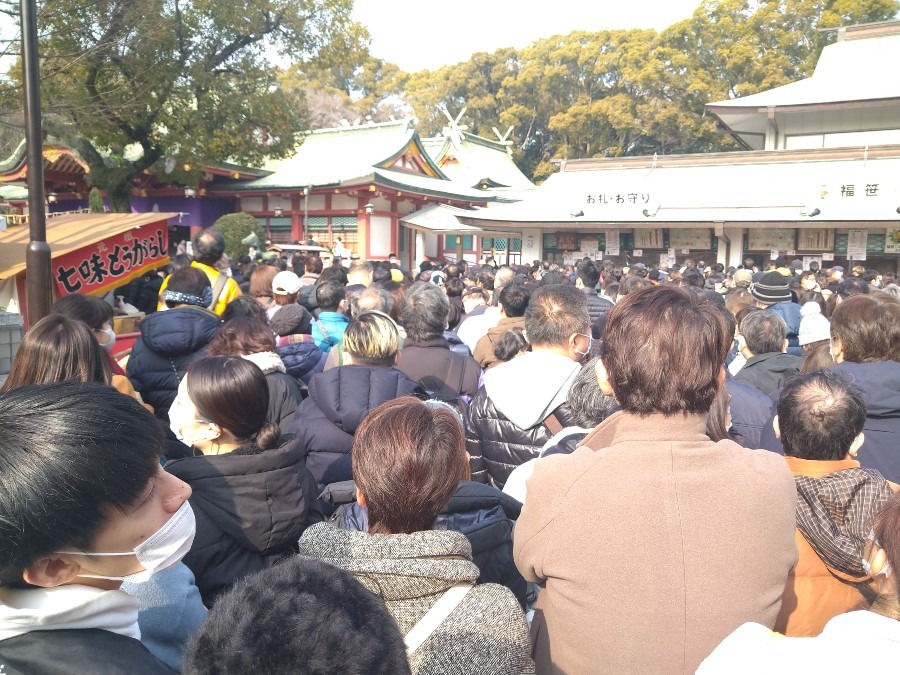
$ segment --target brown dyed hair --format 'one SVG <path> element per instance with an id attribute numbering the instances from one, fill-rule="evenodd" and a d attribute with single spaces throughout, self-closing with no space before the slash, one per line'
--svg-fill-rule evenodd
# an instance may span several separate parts
<path id="1" fill-rule="evenodd" d="M 249 291 L 249 295 L 255 298 L 267 298 L 271 300 L 273 297 L 273 279 L 279 272 L 278 268 L 270 265 L 263 265 L 254 270 L 250 277 Z"/>
<path id="2" fill-rule="evenodd" d="M 251 317 L 237 317 L 226 322 L 210 343 L 208 351 L 208 356 L 239 356 L 265 352 L 276 352 L 274 335 L 270 327 L 262 320 Z"/>
<path id="3" fill-rule="evenodd" d="M 831 324 L 831 336 L 840 340 L 845 360 L 858 363 L 877 362 L 888 360 L 900 361 L 900 302 L 886 294 L 859 295 L 848 298 L 839 304 L 832 315 Z"/>
<path id="4" fill-rule="evenodd" d="M 51 314 L 36 323 L 25 335 L 12 362 L 11 370 L 1 390 L 5 391 L 20 386 L 55 383 L 67 380 L 75 380 L 83 382 L 96 382 L 109 385 L 113 379 L 109 360 L 86 323 L 74 320 L 62 314 Z"/>
<path id="5" fill-rule="evenodd" d="M 719 388 L 718 380 L 723 364 L 732 344 L 735 324 L 732 315 L 703 296 L 674 286 L 654 286 L 627 295 L 611 310 L 605 331 L 600 353 L 617 399 L 624 410 L 641 415 L 656 413 L 671 415 L 679 413 L 707 413 Z"/>
<path id="6" fill-rule="evenodd" d="M 806 374 L 813 373 L 828 368 L 834 364 L 830 351 L 830 346 L 829 341 L 822 341 L 814 344 L 813 348 L 806 353 L 803 364 L 801 368 L 801 373 Z"/>
<path id="7" fill-rule="evenodd" d="M 242 358 L 233 356 L 218 356 L 199 359 L 190 365 L 187 371 L 187 392 L 201 419 L 214 423 L 228 431 L 239 441 L 254 441 L 260 449 L 265 450 L 274 447 L 281 435 L 276 425 L 266 423 L 269 400 L 269 392 L 265 376 L 256 365 Z"/>
<path id="8" fill-rule="evenodd" d="M 378 406 L 364 420 L 355 434 L 352 452 L 353 477 L 358 488 L 365 497 L 371 533 L 398 534 L 430 530 L 437 516 L 449 502 L 468 464 L 462 429 L 458 420 L 450 410 L 430 408 L 414 397 L 401 397 Z"/>

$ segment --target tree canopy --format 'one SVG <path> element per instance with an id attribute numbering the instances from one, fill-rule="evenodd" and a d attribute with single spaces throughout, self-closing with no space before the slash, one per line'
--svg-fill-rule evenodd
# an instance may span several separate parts
<path id="1" fill-rule="evenodd" d="M 128 209 L 133 179 L 144 171 L 152 171 L 176 183 L 195 184 L 204 163 L 225 160 L 258 165 L 267 157 L 281 157 L 293 151 L 309 124 L 303 93 L 280 87 L 276 60 L 299 64 L 315 62 L 319 68 L 333 67 L 365 50 L 368 38 L 365 29 L 351 20 L 352 0 L 247 0 L 230 4 L 212 0 L 95 0 L 48 0 L 39 3 L 41 33 L 40 44 L 45 133 L 77 149 L 90 168 L 90 181 L 105 190 L 114 210 Z M 16 109 L 21 98 L 18 66 L 0 88 L 0 102 L 6 110 Z M 19 0 L 0 0 L 0 10 L 13 15 Z"/>

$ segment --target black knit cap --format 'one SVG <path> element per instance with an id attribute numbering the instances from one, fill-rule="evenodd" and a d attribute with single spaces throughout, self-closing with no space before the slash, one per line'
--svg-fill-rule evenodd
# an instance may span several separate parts
<path id="1" fill-rule="evenodd" d="M 771 304 L 782 302 L 789 302 L 794 299 L 789 289 L 789 278 L 776 271 L 765 273 L 760 280 L 750 286 L 750 292 L 755 299 L 761 302 Z"/>

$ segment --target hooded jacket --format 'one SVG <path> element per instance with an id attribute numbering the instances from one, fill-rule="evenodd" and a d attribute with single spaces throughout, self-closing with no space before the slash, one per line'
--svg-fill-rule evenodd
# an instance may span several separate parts
<path id="1" fill-rule="evenodd" d="M 339 312 L 328 312 L 322 311 L 314 321 L 313 319 L 311 333 L 317 345 L 323 352 L 327 353 L 336 345 L 342 341 L 344 333 L 349 325 L 349 319 L 343 314 Z"/>
<path id="2" fill-rule="evenodd" d="M 544 420 L 554 412 L 562 427 L 575 426 L 566 404 L 569 387 L 581 368 L 580 364 L 564 356 L 545 350 L 538 350 L 523 354 L 508 362 L 491 369 L 484 376 L 484 386 L 477 392 L 466 413 L 466 447 L 471 458 L 472 480 L 489 483 L 501 489 L 511 471 L 516 467 L 535 457 L 552 435 L 544 424 Z"/>
<path id="3" fill-rule="evenodd" d="M 68 585 L 54 588 L 0 588 L 0 671 L 5 675 L 31 675 L 37 673 L 66 673 L 71 672 L 152 675 L 174 672 L 154 656 L 139 642 L 138 613 L 139 605 L 136 599 L 119 590 L 107 591 L 82 585 Z"/>
<path id="4" fill-rule="evenodd" d="M 245 355 L 241 358 L 255 363 L 265 375 L 269 396 L 269 403 L 266 418 L 266 422 L 277 425 L 282 433 L 288 433 L 292 426 L 297 409 L 303 398 L 302 392 L 298 383 L 295 379 L 286 373 L 286 368 L 279 355 L 274 352 L 261 352 L 253 354 Z"/>
<path id="5" fill-rule="evenodd" d="M 144 318 L 140 325 L 141 335 L 135 342 L 125 370 L 132 384 L 145 402 L 153 406 L 156 416 L 164 420 L 168 420 L 168 411 L 177 394 L 179 379 L 190 363 L 204 355 L 207 347 L 220 328 L 220 320 L 217 315 L 203 308 L 186 306 L 158 312 Z"/>
<path id="6" fill-rule="evenodd" d="M 262 451 L 252 444 L 228 454 L 191 457 L 167 462 L 165 469 L 191 486 L 193 492 L 190 500 L 197 522 L 197 534 L 184 562 L 193 572 L 205 606 L 212 606 L 217 596 L 228 588 L 239 578 L 273 565 L 280 558 L 294 551 L 295 542 L 306 526 L 311 504 L 316 502 L 317 492 L 312 480 L 302 463 L 302 456 L 294 438 L 286 437 L 278 448 Z"/>
<path id="7" fill-rule="evenodd" d="M 345 365 L 314 376 L 310 381 L 308 398 L 300 404 L 292 429 L 297 439 L 302 458 L 319 487 L 332 483 L 352 479 L 351 452 L 353 437 L 358 427 L 371 410 L 383 403 L 402 396 L 422 393 L 420 387 L 403 373 L 394 368 L 362 365 Z"/>
<path id="8" fill-rule="evenodd" d="M 403 634 L 407 634 L 447 590 L 459 582 L 475 583 L 479 575 L 478 567 L 471 561 L 471 547 L 465 536 L 455 531 L 431 531 L 392 535 L 378 535 L 342 530 L 326 524 L 310 527 L 300 541 L 300 555 L 325 562 L 350 572 L 367 588 L 382 599 Z M 410 657 L 412 672 L 417 675 L 506 675 L 534 673 L 534 665 L 530 659 L 527 623 L 518 602 L 508 589 L 494 584 L 482 584 L 471 589 L 462 601 Z"/>
<path id="9" fill-rule="evenodd" d="M 307 386 L 313 375 L 323 372 L 325 362 L 328 355 L 320 349 L 310 334 L 296 334 L 276 338 L 277 352 L 284 364 L 287 373 Z"/>
<path id="10" fill-rule="evenodd" d="M 736 380 L 745 382 L 754 386 L 764 394 L 770 394 L 775 391 L 781 389 L 794 378 L 798 376 L 803 365 L 803 358 L 780 352 L 774 352 L 752 356 L 735 376 Z"/>
<path id="11" fill-rule="evenodd" d="M 873 594 L 864 585 L 870 578 L 862 567 L 866 537 L 871 529 L 874 516 L 893 493 L 889 483 L 876 472 L 859 468 L 859 463 L 853 460 L 817 461 L 786 456 L 787 464 L 796 478 L 798 493 L 798 528 L 795 538 L 799 554 L 798 563 L 789 576 L 782 599 L 782 606 L 775 624 L 776 631 L 790 637 L 815 637 L 821 633 L 828 621 L 839 614 L 868 607 Z"/>
<path id="12" fill-rule="evenodd" d="M 455 530 L 466 536 L 472 548 L 472 559 L 481 571 L 476 583 L 497 583 L 505 586 L 511 590 L 524 607 L 526 596 L 526 582 L 516 568 L 512 556 L 512 536 L 514 524 L 520 513 L 522 505 L 513 498 L 490 486 L 466 480 L 459 482 L 456 492 L 436 520 L 432 530 Z M 341 505 L 329 521 L 338 528 L 368 533 L 368 510 L 355 501 L 355 483 L 348 481 L 344 489 L 345 501 L 354 500 Z"/>

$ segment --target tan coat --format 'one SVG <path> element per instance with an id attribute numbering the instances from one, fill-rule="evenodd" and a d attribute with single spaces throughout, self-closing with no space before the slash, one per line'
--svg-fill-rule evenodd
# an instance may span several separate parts
<path id="1" fill-rule="evenodd" d="M 524 578 L 546 584 L 540 594 L 532 628 L 537 673 L 692 673 L 718 643 L 744 622 L 755 621 L 772 628 L 778 613 L 785 581 L 796 561 L 795 530 L 796 488 L 783 457 L 764 451 L 747 450 L 730 441 L 711 442 L 705 434 L 706 415 L 644 417 L 618 412 L 599 425 L 571 455 L 552 456 L 539 461 L 528 484 L 528 498 L 514 532 L 514 557 Z"/>

